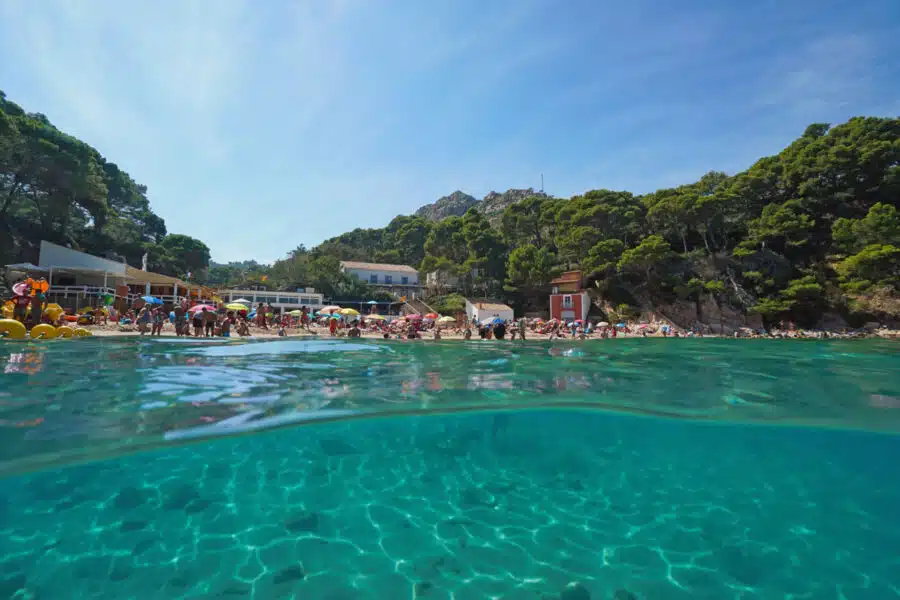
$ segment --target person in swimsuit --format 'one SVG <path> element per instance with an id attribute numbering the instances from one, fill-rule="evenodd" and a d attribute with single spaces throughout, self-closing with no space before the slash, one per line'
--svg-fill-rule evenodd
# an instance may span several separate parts
<path id="1" fill-rule="evenodd" d="M 151 335 L 161 336 L 162 329 L 164 324 L 165 317 L 163 308 L 160 307 L 153 311 L 153 324 L 151 332 Z"/>
<path id="2" fill-rule="evenodd" d="M 201 311 L 201 317 L 204 327 L 205 337 L 212 337 L 215 325 L 216 320 L 216 316 L 214 312 L 209 311 L 204 307 Z"/>
<path id="3" fill-rule="evenodd" d="M 149 305 L 145 305 L 141 307 L 136 320 L 140 334 L 143 336 L 147 331 L 147 325 L 151 322 L 151 317 Z"/>
<path id="4" fill-rule="evenodd" d="M 176 336 L 181 336 L 185 334 L 186 322 L 185 309 L 183 305 L 177 304 L 174 308 L 174 321 Z"/>
<path id="5" fill-rule="evenodd" d="M 14 302 L 14 310 L 13 315 L 14 319 L 24 323 L 26 319 L 26 315 L 28 307 L 32 300 L 26 295 L 21 296 L 14 296 L 8 300 Z"/>
<path id="6" fill-rule="evenodd" d="M 199 311 L 195 311 L 192 318 L 192 323 L 195 337 L 201 337 L 203 333 L 203 317 Z"/>

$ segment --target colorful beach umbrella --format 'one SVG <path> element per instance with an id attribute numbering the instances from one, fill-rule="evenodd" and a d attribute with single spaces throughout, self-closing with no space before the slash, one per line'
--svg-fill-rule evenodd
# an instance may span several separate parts
<path id="1" fill-rule="evenodd" d="M 365 318 L 369 320 L 384 320 L 387 318 L 383 316 L 378 314 L 372 314 L 365 317 Z"/>
<path id="2" fill-rule="evenodd" d="M 303 314 L 301 310 L 296 309 L 291 311 L 290 311 L 286 314 L 288 314 L 292 316 L 302 316 L 302 314 Z"/>
<path id="3" fill-rule="evenodd" d="M 600 327 L 608 327 L 609 325 L 609 323 L 604 321 L 602 321 L 597 324 Z"/>
<path id="4" fill-rule="evenodd" d="M 424 315 L 424 318 L 434 320 L 439 318 L 439 314 L 431 312 L 433 313 L 428 313 Z"/>
<path id="5" fill-rule="evenodd" d="M 438 323 L 456 323 L 456 318 L 449 316 L 443 316 L 438 319 L 437 320 Z"/>
<path id="6" fill-rule="evenodd" d="M 356 310 L 351 308 L 350 308 L 343 308 L 338 311 L 340 315 L 351 316 L 357 316 L 361 314 Z"/>
<path id="7" fill-rule="evenodd" d="M 331 314 L 333 313 L 341 310 L 341 307 L 332 305 L 333 306 L 328 306 L 321 308 L 318 312 L 318 313 Z"/>
<path id="8" fill-rule="evenodd" d="M 208 311 L 214 312 L 217 310 L 216 307 L 208 304 L 199 304 L 190 308 L 187 312 L 196 312 L 201 311 L 205 308 Z"/>
<path id="9" fill-rule="evenodd" d="M 410 314 L 405 316 L 406 319 L 411 320 L 421 320 L 423 317 L 419 314 Z"/>
<path id="10" fill-rule="evenodd" d="M 154 296 L 146 295 L 141 297 L 142 300 L 148 304 L 159 305 L 165 304 L 162 300 Z"/>
<path id="11" fill-rule="evenodd" d="M 225 309 L 233 311 L 247 311 L 248 307 L 240 303 L 235 302 L 231 303 L 225 305 Z"/>

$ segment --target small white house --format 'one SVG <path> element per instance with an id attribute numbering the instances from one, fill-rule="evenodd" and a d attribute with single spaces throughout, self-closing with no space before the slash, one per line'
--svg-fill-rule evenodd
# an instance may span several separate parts
<path id="1" fill-rule="evenodd" d="M 477 322 L 492 318 L 499 318 L 508 321 L 514 320 L 514 312 L 512 308 L 502 303 L 484 302 L 473 301 L 466 299 L 465 307 L 467 315 L 470 321 Z"/>
<path id="2" fill-rule="evenodd" d="M 341 261 L 341 267 L 343 272 L 356 277 L 361 281 L 368 283 L 374 287 L 400 293 L 420 291 L 421 286 L 418 271 L 412 267 L 405 265 L 360 262 L 356 261 Z"/>

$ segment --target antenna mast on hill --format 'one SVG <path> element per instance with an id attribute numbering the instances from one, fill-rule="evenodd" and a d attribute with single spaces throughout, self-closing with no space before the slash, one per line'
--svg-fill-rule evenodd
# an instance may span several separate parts
<path id="1" fill-rule="evenodd" d="M 543 194 L 544 190 L 544 177 L 542 172 L 541 174 L 541 191 Z"/>

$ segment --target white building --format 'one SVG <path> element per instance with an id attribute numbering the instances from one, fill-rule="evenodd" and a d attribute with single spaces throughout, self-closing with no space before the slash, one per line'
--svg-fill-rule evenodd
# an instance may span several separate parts
<path id="1" fill-rule="evenodd" d="M 228 303 L 240 300 L 248 301 L 252 310 L 260 303 L 264 303 L 283 312 L 299 309 L 305 305 L 314 311 L 324 307 L 324 295 L 311 288 L 306 288 L 302 291 L 288 292 L 264 290 L 230 289 L 219 291 L 219 296 Z"/>
<path id="2" fill-rule="evenodd" d="M 341 267 L 344 272 L 379 289 L 383 289 L 403 295 L 414 295 L 421 290 L 421 286 L 418 271 L 412 267 L 403 265 L 349 261 L 341 261 Z"/>
<path id="3" fill-rule="evenodd" d="M 177 298 L 188 297 L 197 300 L 206 300 L 212 296 L 212 289 L 176 278 L 135 268 L 124 263 L 92 255 L 43 240 L 40 245 L 39 264 L 35 265 L 29 263 L 6 265 L 7 277 L 11 282 L 21 279 L 27 275 L 45 277 L 50 285 L 48 300 L 73 310 L 88 304 L 95 306 L 106 296 L 115 297 L 118 309 L 123 309 L 142 296 L 153 295 L 168 303 L 174 302 Z"/>
<path id="4" fill-rule="evenodd" d="M 466 299 L 465 307 L 467 316 L 471 322 L 480 322 L 487 319 L 494 318 L 499 318 L 510 322 L 514 317 L 514 313 L 512 308 L 502 303 L 484 302 L 473 301 Z"/>

